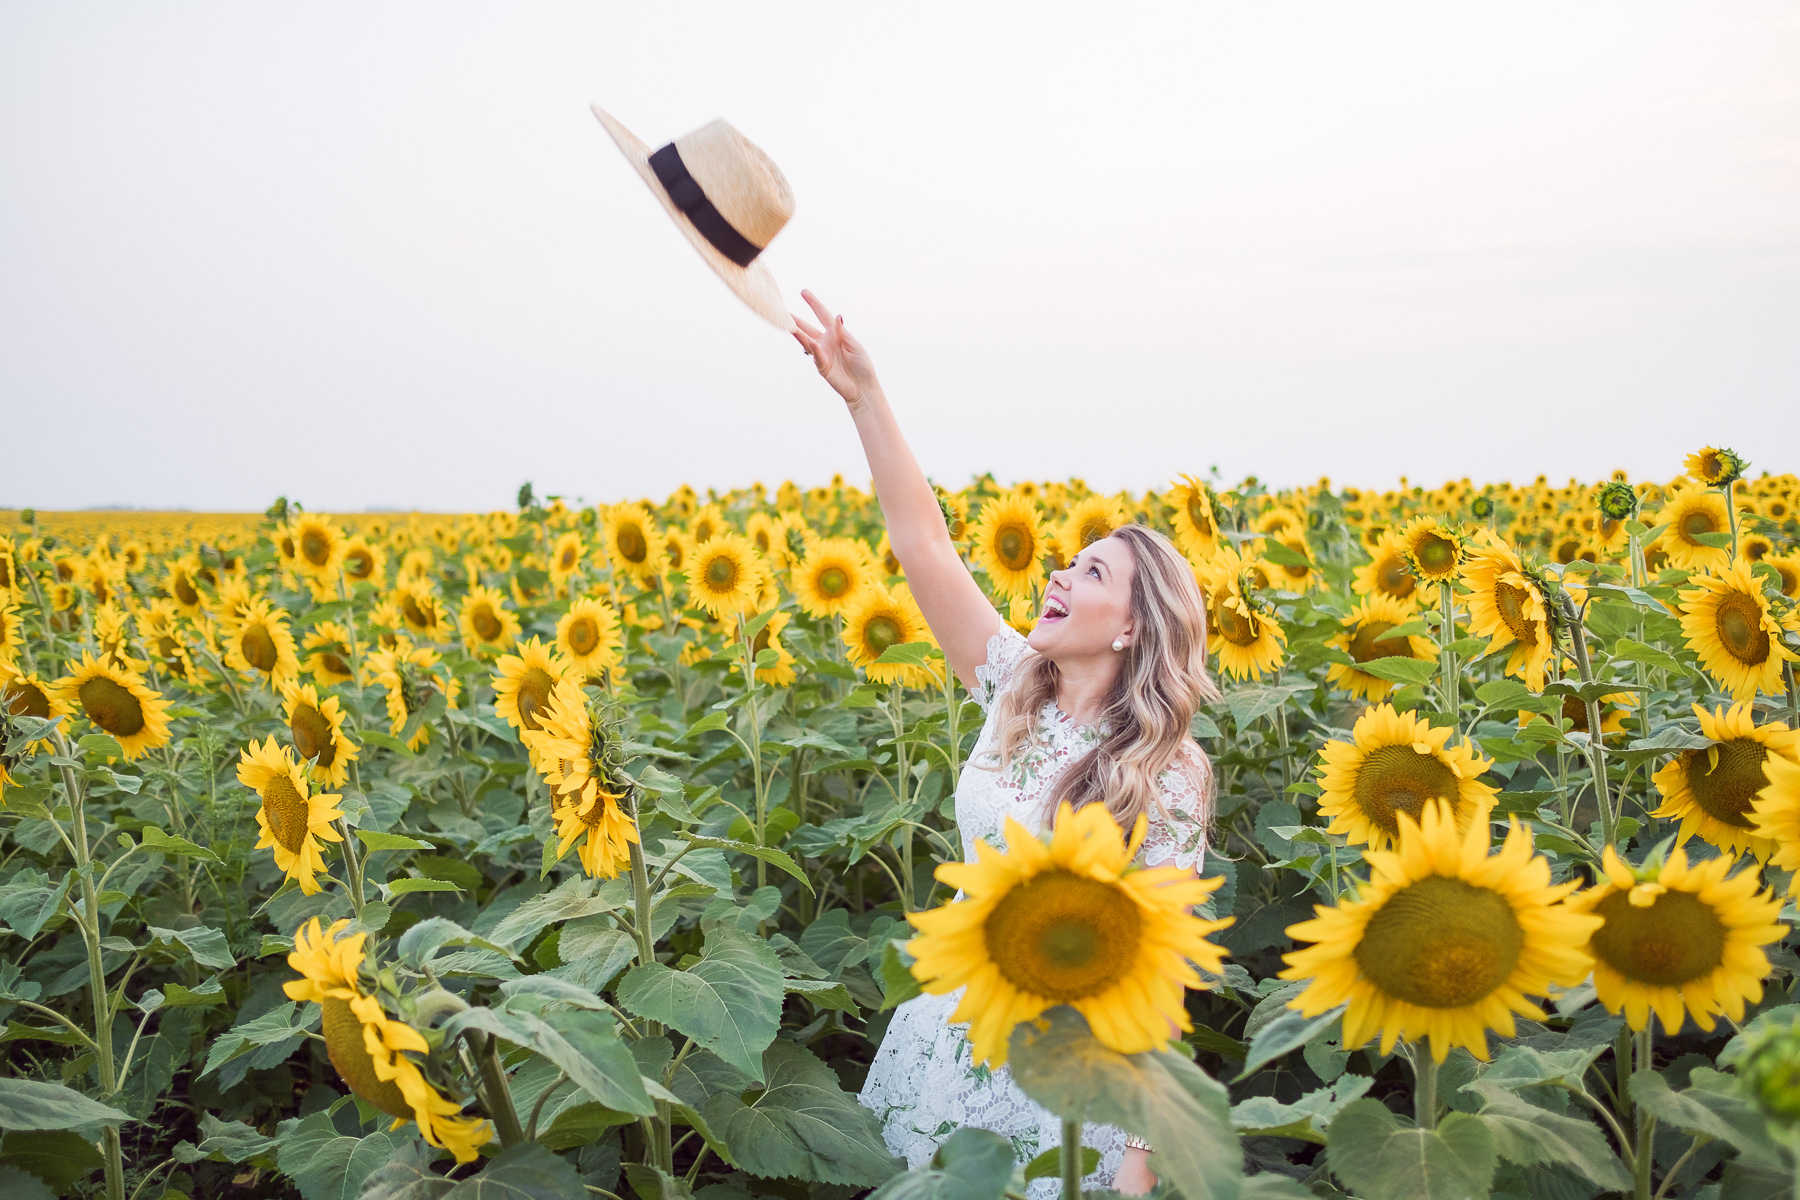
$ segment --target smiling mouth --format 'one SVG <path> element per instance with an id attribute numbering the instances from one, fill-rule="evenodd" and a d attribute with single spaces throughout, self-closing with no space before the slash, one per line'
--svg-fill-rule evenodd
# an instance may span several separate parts
<path id="1" fill-rule="evenodd" d="M 1045 623 L 1050 623 L 1062 620 L 1068 616 L 1068 611 L 1065 604 L 1059 598 L 1052 596 L 1046 598 L 1040 620 Z"/>

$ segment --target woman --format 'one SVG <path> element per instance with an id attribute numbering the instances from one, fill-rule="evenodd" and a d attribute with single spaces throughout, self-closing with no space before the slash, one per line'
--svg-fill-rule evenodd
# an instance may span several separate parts
<path id="1" fill-rule="evenodd" d="M 1206 611 L 1189 565 L 1164 536 L 1141 526 L 1126 526 L 1080 550 L 1066 568 L 1050 574 L 1039 621 L 1027 640 L 1009 627 L 969 574 L 949 538 L 937 501 L 898 427 L 865 349 L 810 292 L 802 294 L 824 327 L 799 320 L 796 336 L 824 378 L 846 400 L 868 458 L 893 551 L 949 664 L 988 714 L 977 745 L 956 786 L 956 818 L 969 862 L 977 839 L 1002 847 L 1004 818 L 1011 816 L 1036 834 L 1045 830 L 1059 802 L 1105 804 L 1127 832 L 1141 813 L 1149 820 L 1140 862 L 1192 871 L 1202 859 L 1210 811 L 1211 765 L 1187 731 L 1197 707 L 1219 696 L 1205 669 Z M 925 1163 L 950 1133 L 966 1124 L 1007 1135 L 1022 1162 L 1060 1143 L 1060 1121 L 1025 1097 L 1006 1071 L 975 1067 L 963 1032 L 946 1024 L 961 994 L 916 997 L 896 1010 L 860 1099 L 881 1117 L 888 1147 L 915 1167 Z M 1100 1167 L 1087 1183 L 1138 1196 L 1155 1186 L 1149 1147 L 1113 1127 L 1089 1126 L 1082 1140 L 1101 1152 Z M 1055 1179 L 1035 1182 L 1033 1191 L 1051 1195 Z"/>

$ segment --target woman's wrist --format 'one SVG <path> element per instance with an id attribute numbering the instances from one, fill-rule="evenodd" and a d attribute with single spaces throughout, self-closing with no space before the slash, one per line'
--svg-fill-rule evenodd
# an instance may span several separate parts
<path id="1" fill-rule="evenodd" d="M 854 396 L 843 396 L 850 415 L 856 416 L 869 407 L 872 401 L 883 396 L 882 388 L 878 380 L 872 378 L 867 384 L 859 389 Z"/>

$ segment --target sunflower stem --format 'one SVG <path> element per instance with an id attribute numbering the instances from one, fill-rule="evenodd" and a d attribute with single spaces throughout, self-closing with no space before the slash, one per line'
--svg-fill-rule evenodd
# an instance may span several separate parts
<path id="1" fill-rule="evenodd" d="M 747 636 L 744 618 L 741 612 L 737 615 L 738 633 L 745 684 L 745 701 L 748 723 L 756 814 L 755 827 L 756 845 L 766 846 L 767 808 L 767 794 L 760 761 L 760 722 L 757 710 L 754 650 L 752 639 Z M 765 886 L 767 879 L 767 863 L 759 857 L 756 864 L 758 889 Z"/>
<path id="2" fill-rule="evenodd" d="M 1439 1064 L 1427 1046 L 1415 1043 L 1411 1047 L 1415 1078 L 1415 1122 L 1418 1128 L 1428 1130 L 1436 1129 L 1437 1121 Z"/>
<path id="3" fill-rule="evenodd" d="M 1657 1122 L 1655 1116 L 1640 1108 L 1637 1112 L 1637 1131 L 1634 1168 L 1634 1200 L 1650 1200 L 1653 1157 L 1653 1141 Z M 1636 1074 L 1644 1075 L 1654 1071 L 1653 1044 L 1653 1017 L 1646 1020 L 1645 1028 L 1636 1034 Z"/>
<path id="4" fill-rule="evenodd" d="M 1739 524 L 1734 501 L 1735 480 L 1729 480 L 1719 487 L 1726 503 L 1731 539 L 1731 554 L 1733 562 L 1739 557 Z"/>
<path id="5" fill-rule="evenodd" d="M 1598 696 L 1587 696 L 1584 700 L 1588 723 L 1586 752 L 1593 778 L 1602 824 L 1602 840 L 1607 845 L 1616 845 L 1617 821 L 1608 782 Z M 1584 688 L 1594 681 L 1582 614 L 1577 611 L 1568 623 L 1579 673 Z M 1572 609 L 1565 593 L 1564 604 Z"/>
<path id="6" fill-rule="evenodd" d="M 493 1120 L 503 1148 L 508 1148 L 526 1141 L 511 1095 L 505 1071 L 499 1056 L 497 1039 L 488 1034 L 476 1034 L 481 1039 L 476 1055 L 477 1064 L 483 1085 L 484 1100 Z"/>
<path id="7" fill-rule="evenodd" d="M 639 842 L 634 840 L 628 843 L 630 870 L 633 889 L 635 918 L 632 931 L 639 948 L 639 965 L 647 965 L 656 961 L 653 944 L 650 937 L 652 916 L 651 885 Z M 632 822 L 636 824 L 639 818 L 638 805 L 634 794 L 630 805 Z"/>
<path id="8" fill-rule="evenodd" d="M 1460 720 L 1460 682 L 1457 672 L 1456 656 L 1451 647 L 1454 637 L 1454 601 L 1451 582 L 1445 581 L 1440 586 L 1441 627 L 1440 632 L 1440 672 L 1443 682 L 1443 694 L 1452 729 L 1451 745 L 1461 741 Z"/>
<path id="9" fill-rule="evenodd" d="M 894 731 L 894 747 L 896 759 L 896 798 L 904 812 L 908 804 L 908 766 L 904 743 L 902 737 L 904 730 L 903 692 L 901 684 L 897 681 L 890 685 L 889 705 Z M 905 826 L 905 838 L 900 857 L 902 869 L 901 898 L 904 912 L 915 912 L 914 893 L 914 838 L 912 825 Z"/>
<path id="10" fill-rule="evenodd" d="M 359 915 L 365 904 L 364 876 L 362 867 L 355 850 L 353 832 L 347 820 L 341 817 L 335 823 L 339 832 L 343 839 L 342 845 L 351 893 Z"/>
<path id="11" fill-rule="evenodd" d="M 1080 1200 L 1082 1193 L 1081 1185 L 1082 1147 L 1081 1143 L 1082 1125 L 1079 1120 L 1062 1119 L 1061 1158 L 1062 1200 Z"/>
<path id="12" fill-rule="evenodd" d="M 1638 534 L 1628 533 L 1629 563 L 1633 587 L 1641 590 L 1647 584 L 1647 572 L 1645 568 L 1642 548 Z M 1648 691 L 1639 691 L 1640 738 L 1648 739 L 1651 735 L 1651 723 L 1649 697 Z M 1639 660 L 1634 666 L 1636 683 L 1641 688 L 1648 688 L 1648 666 Z M 1643 645 L 1646 636 L 1643 609 L 1637 608 L 1635 639 Z"/>

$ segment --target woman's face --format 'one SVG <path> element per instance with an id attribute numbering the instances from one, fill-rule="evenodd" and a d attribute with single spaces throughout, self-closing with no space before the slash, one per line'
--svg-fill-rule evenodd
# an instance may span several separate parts
<path id="1" fill-rule="evenodd" d="M 1080 552 L 1068 567 L 1050 574 L 1040 618 L 1027 640 L 1032 648 L 1053 662 L 1113 654 L 1112 641 L 1123 636 L 1128 645 L 1132 636 L 1131 593 L 1135 564 L 1134 554 L 1122 540 L 1110 537 L 1094 542 Z"/>

